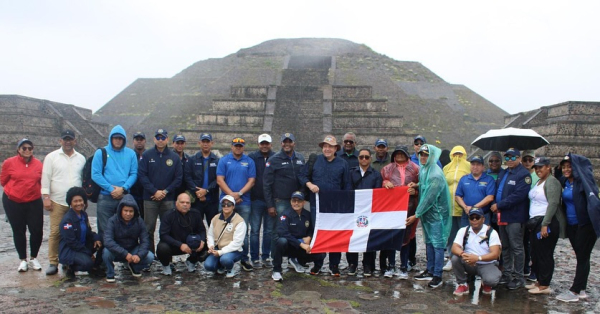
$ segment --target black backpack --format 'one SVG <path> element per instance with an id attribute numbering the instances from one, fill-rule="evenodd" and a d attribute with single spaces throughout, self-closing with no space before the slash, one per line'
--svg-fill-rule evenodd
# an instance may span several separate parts
<path id="1" fill-rule="evenodd" d="M 92 180 L 92 163 L 94 156 L 94 154 L 87 159 L 83 169 L 82 180 L 82 186 L 86 193 L 88 200 L 94 203 L 98 202 L 98 197 L 101 190 L 101 187 Z M 103 166 L 102 170 L 102 174 L 104 174 L 104 169 L 106 165 L 107 159 L 107 153 L 105 148 L 99 148 L 102 152 Z"/>
<path id="2" fill-rule="evenodd" d="M 480 241 L 480 244 L 485 241 L 489 248 L 489 242 L 491 234 L 494 229 L 490 226 L 488 226 L 488 228 L 486 232 L 486 237 L 485 239 Z M 466 244 L 468 240 L 470 228 L 472 227 L 468 226 L 467 227 L 463 240 L 463 244 L 462 247 L 464 251 L 466 248 Z"/>

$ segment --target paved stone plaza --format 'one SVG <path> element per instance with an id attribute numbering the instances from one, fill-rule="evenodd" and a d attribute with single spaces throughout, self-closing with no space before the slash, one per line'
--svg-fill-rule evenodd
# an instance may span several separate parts
<path id="1" fill-rule="evenodd" d="M 314 276 L 298 274 L 292 270 L 286 272 L 282 284 L 270 280 L 271 269 L 258 269 L 253 272 L 242 272 L 233 279 L 227 279 L 222 276 L 208 274 L 201 269 L 193 273 L 185 272 L 183 263 L 177 264 L 177 270 L 172 277 L 162 276 L 156 266 L 139 280 L 133 277 L 128 270 L 117 270 L 117 282 L 109 284 L 103 279 L 86 276 L 67 281 L 62 271 L 56 276 L 46 277 L 44 271 L 17 272 L 18 258 L 12 241 L 11 228 L 5 220 L 5 214 L 0 214 L 0 274 L 0 313 L 124 313 L 168 312 L 173 313 L 216 312 L 233 311 L 247 313 L 325 313 L 340 312 L 345 313 L 360 312 L 383 313 L 397 312 L 408 313 L 510 313 L 599 313 L 600 253 L 598 244 L 592 255 L 592 270 L 587 292 L 590 298 L 583 302 L 568 304 L 555 300 L 556 292 L 562 292 L 569 287 L 574 274 L 575 256 L 567 240 L 560 240 L 555 253 L 557 263 L 551 287 L 555 292 L 552 296 L 531 296 L 523 289 L 508 291 L 502 286 L 490 296 L 473 293 L 473 285 L 469 296 L 453 297 L 454 279 L 450 272 L 444 272 L 444 286 L 435 290 L 428 288 L 426 283 L 412 280 L 416 272 L 411 272 L 409 280 L 390 279 L 379 277 L 346 276 L 343 270 L 341 278 L 334 278 L 327 275 Z M 39 258 L 43 266 L 47 266 L 47 247 L 48 219 L 45 215 L 45 234 Z M 419 242 L 419 266 L 424 265 L 423 243 Z M 90 218 L 95 229 L 95 217 Z"/>

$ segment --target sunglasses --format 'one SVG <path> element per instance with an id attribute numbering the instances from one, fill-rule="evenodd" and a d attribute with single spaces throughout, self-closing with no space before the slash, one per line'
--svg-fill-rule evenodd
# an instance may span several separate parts
<path id="1" fill-rule="evenodd" d="M 489 160 L 489 163 L 500 163 L 501 161 L 502 160 L 497 160 L 493 159 L 495 160 Z"/>
<path id="2" fill-rule="evenodd" d="M 29 146 L 21 146 L 21 149 L 24 151 L 33 151 L 33 147 Z"/>
<path id="3" fill-rule="evenodd" d="M 354 141 L 350 140 L 344 140 L 344 142 L 343 140 L 344 144 L 354 144 Z"/>
<path id="4" fill-rule="evenodd" d="M 368 160 L 372 157 L 369 155 L 359 155 L 358 158 L 362 160 L 365 159 L 363 160 Z"/>
<path id="5" fill-rule="evenodd" d="M 162 135 L 159 135 L 155 136 L 155 139 L 159 141 L 163 141 L 166 140 L 166 137 Z"/>
<path id="6" fill-rule="evenodd" d="M 506 156 L 505 159 L 507 161 L 512 161 L 510 160 L 515 161 L 517 161 L 515 160 L 519 157 L 515 156 L 510 156 L 512 157 Z"/>
<path id="7" fill-rule="evenodd" d="M 414 145 L 417 146 L 421 146 L 425 143 L 421 142 L 415 142 Z"/>
<path id="8" fill-rule="evenodd" d="M 234 205 L 233 203 L 229 202 L 225 202 L 220 205 L 223 207 L 233 207 Z"/>
<path id="9" fill-rule="evenodd" d="M 527 163 L 535 161 L 533 160 L 535 159 L 530 157 L 526 157 L 522 159 L 523 162 L 527 162 Z"/>
<path id="10" fill-rule="evenodd" d="M 472 221 L 480 220 L 482 217 L 483 216 L 473 215 L 468 217 L 470 218 L 469 219 Z"/>
<path id="11" fill-rule="evenodd" d="M 241 138 L 234 138 L 232 141 L 232 143 L 237 143 L 244 144 L 245 142 L 245 140 Z"/>

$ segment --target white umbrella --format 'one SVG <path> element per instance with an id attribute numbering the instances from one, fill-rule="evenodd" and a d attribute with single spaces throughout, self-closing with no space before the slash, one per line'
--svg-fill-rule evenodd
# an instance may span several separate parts
<path id="1" fill-rule="evenodd" d="M 533 150 L 549 144 L 547 140 L 532 129 L 505 128 L 503 129 L 493 129 L 480 136 L 471 143 L 471 145 L 476 146 L 484 150 L 490 150 L 503 151 L 513 147 L 522 150 Z"/>

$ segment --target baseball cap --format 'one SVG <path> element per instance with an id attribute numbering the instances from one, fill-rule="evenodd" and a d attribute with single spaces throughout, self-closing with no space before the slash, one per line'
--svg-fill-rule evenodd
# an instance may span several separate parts
<path id="1" fill-rule="evenodd" d="M 133 137 L 134 139 L 140 137 L 144 139 L 146 139 L 146 135 L 142 132 L 139 131 L 135 133 L 134 132 Z"/>
<path id="2" fill-rule="evenodd" d="M 424 136 L 420 135 L 418 135 L 414 138 L 413 142 L 416 142 L 418 140 L 422 141 L 424 144 L 427 143 L 427 142 Z"/>
<path id="3" fill-rule="evenodd" d="M 427 145 L 423 145 L 419 150 L 419 153 L 423 152 L 424 153 L 428 155 L 429 155 L 429 150 Z"/>
<path id="4" fill-rule="evenodd" d="M 238 145 L 245 146 L 245 140 L 243 138 L 239 137 L 235 137 L 232 141 L 232 145 L 236 146 Z"/>
<path id="5" fill-rule="evenodd" d="M 70 138 L 71 138 L 75 139 L 75 135 L 73 131 L 68 129 L 62 131 L 61 135 L 61 139 Z"/>
<path id="6" fill-rule="evenodd" d="M 472 156 L 469 160 L 469 162 L 478 162 L 482 164 L 484 164 L 483 157 L 479 155 L 474 155 L 476 156 Z"/>
<path id="7" fill-rule="evenodd" d="M 469 211 L 469 217 L 473 215 L 484 216 L 483 210 L 479 208 L 474 208 Z"/>
<path id="8" fill-rule="evenodd" d="M 540 157 L 536 157 L 534 161 L 534 166 L 539 166 L 550 165 L 550 158 L 541 156 Z"/>
<path id="9" fill-rule="evenodd" d="M 289 139 L 293 142 L 295 142 L 295 138 L 293 134 L 291 133 L 284 133 L 281 137 L 281 142 L 286 141 L 284 140 Z"/>
<path id="10" fill-rule="evenodd" d="M 297 198 L 303 200 L 304 200 L 304 195 L 303 193 L 299 191 L 296 191 L 292 193 L 291 198 Z"/>
<path id="11" fill-rule="evenodd" d="M 209 133 L 203 133 L 200 135 L 200 139 L 201 141 L 203 140 L 207 140 L 212 141 L 212 135 Z"/>
<path id="12" fill-rule="evenodd" d="M 375 147 L 382 145 L 385 145 L 383 146 L 388 147 L 388 141 L 382 138 L 381 139 L 377 139 L 375 143 Z"/>
<path id="13" fill-rule="evenodd" d="M 158 129 L 155 133 L 155 136 L 159 135 L 168 136 L 168 134 L 167 130 L 160 128 L 162 129 Z"/>
<path id="14" fill-rule="evenodd" d="M 27 139 L 28 138 L 24 138 L 20 140 L 17 145 L 17 150 L 25 143 L 27 143 L 31 145 L 32 146 L 34 146 L 31 140 Z"/>
<path id="15" fill-rule="evenodd" d="M 233 197 L 230 195 L 226 195 L 220 199 L 221 204 L 224 200 L 227 200 L 231 202 L 235 205 L 236 202 L 235 201 L 234 197 Z"/>
<path id="16" fill-rule="evenodd" d="M 534 158 L 536 157 L 535 152 L 535 150 L 525 150 L 522 155 L 523 157 L 528 156 L 534 157 Z"/>
<path id="17" fill-rule="evenodd" d="M 186 142 L 186 138 L 183 135 L 179 134 L 177 135 L 173 138 L 173 142 L 176 143 L 174 142 L 181 141 Z"/>
<path id="18" fill-rule="evenodd" d="M 258 142 L 259 144 L 266 141 L 266 142 L 271 143 L 272 141 L 272 139 L 270 135 L 266 134 L 260 134 L 258 138 Z"/>
<path id="19" fill-rule="evenodd" d="M 508 155 L 515 156 L 521 156 L 519 150 L 515 148 L 509 148 L 504 154 L 504 156 Z"/>
<path id="20" fill-rule="evenodd" d="M 569 155 L 565 155 L 562 159 L 560 163 L 561 166 L 564 162 L 571 162 L 571 159 Z"/>

